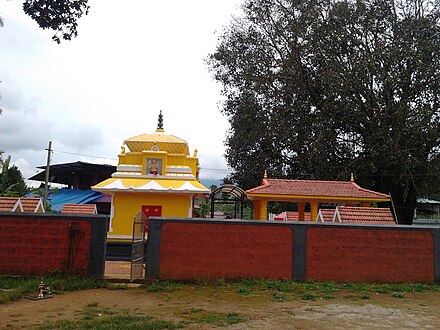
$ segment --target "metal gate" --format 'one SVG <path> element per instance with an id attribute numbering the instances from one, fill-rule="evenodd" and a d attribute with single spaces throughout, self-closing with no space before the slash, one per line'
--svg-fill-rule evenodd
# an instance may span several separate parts
<path id="1" fill-rule="evenodd" d="M 131 256 L 131 260 L 130 283 L 142 277 L 144 269 L 144 255 L 145 237 L 146 215 L 141 211 L 139 211 L 134 218 L 133 227 L 132 245 Z"/>

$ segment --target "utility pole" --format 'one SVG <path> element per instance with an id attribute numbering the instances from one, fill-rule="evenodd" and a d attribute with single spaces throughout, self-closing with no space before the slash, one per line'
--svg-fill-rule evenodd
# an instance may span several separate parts
<path id="1" fill-rule="evenodd" d="M 48 193 L 48 189 L 49 173 L 50 165 L 51 151 L 52 153 L 51 147 L 52 143 L 53 142 L 49 141 L 48 149 L 46 149 L 48 152 L 47 156 L 47 160 L 45 176 L 45 182 L 44 195 L 43 204 L 44 210 L 46 210 Z"/>

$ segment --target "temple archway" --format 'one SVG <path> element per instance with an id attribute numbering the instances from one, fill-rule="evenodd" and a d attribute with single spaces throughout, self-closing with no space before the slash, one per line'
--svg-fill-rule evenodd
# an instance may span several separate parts
<path id="1" fill-rule="evenodd" d="M 211 207 L 211 218 L 214 218 L 215 204 L 226 205 L 234 205 L 234 213 L 232 217 L 234 219 L 238 218 L 243 219 L 243 211 L 244 203 L 247 197 L 247 196 L 244 190 L 237 186 L 229 184 L 224 185 L 219 187 L 212 191 L 209 196 Z M 239 217 L 236 216 L 239 211 Z"/>

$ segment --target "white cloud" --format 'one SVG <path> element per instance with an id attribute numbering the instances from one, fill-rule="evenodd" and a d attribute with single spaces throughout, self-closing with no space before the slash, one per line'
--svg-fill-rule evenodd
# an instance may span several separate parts
<path id="1" fill-rule="evenodd" d="M 144 133 L 155 132 L 159 110 L 163 110 L 165 132 L 187 140 L 191 151 L 197 148 L 202 169 L 201 177 L 221 178 L 227 175 L 223 143 L 228 125 L 227 120 L 219 113 L 220 87 L 212 79 L 204 62 L 207 55 L 215 50 L 218 34 L 237 10 L 241 0 L 192 1 L 134 1 L 98 0 L 90 3 L 90 14 L 79 21 L 79 37 L 71 41 L 65 41 L 58 45 L 51 41 L 52 32 L 39 29 L 22 11 L 20 2 L 14 1 L 2 2 L 1 14 L 6 24 L 0 30 L 0 95 L 0 103 L 4 111 L 0 118 L 0 148 L 18 160 L 26 173 L 33 167 L 45 164 L 46 149 L 49 141 L 53 142 L 54 153 L 52 159 L 54 163 L 82 160 L 94 162 L 112 163 L 125 139 Z"/>

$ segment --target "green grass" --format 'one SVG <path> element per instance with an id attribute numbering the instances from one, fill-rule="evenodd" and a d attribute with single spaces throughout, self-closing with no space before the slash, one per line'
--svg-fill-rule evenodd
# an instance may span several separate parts
<path id="1" fill-rule="evenodd" d="M 135 314 L 128 310 L 117 310 L 100 308 L 96 302 L 88 305 L 84 311 L 80 313 L 80 318 L 73 320 L 68 320 L 48 321 L 40 325 L 37 325 L 33 328 L 41 330 L 56 329 L 131 329 L 145 329 L 149 330 L 172 329 L 176 329 L 184 327 L 186 323 L 177 323 L 169 321 L 157 319 L 147 315 L 143 315 Z"/>
<path id="2" fill-rule="evenodd" d="M 0 277 L 0 304 L 5 302 L 19 299 L 29 294 L 38 292 L 38 287 L 41 277 Z M 105 281 L 93 278 L 88 278 L 73 276 L 66 276 L 59 275 L 55 276 L 44 277 L 43 279 L 45 286 L 49 286 L 54 293 L 58 293 L 67 291 L 82 290 L 97 288 L 108 287 L 108 283 Z"/>
<path id="3" fill-rule="evenodd" d="M 150 292 L 155 292 L 168 291 L 178 289 L 185 283 L 181 282 L 175 281 L 158 280 L 158 281 L 151 282 L 149 283 L 145 283 L 141 285 L 141 288 L 143 288 Z"/>
<path id="4" fill-rule="evenodd" d="M 219 326 L 224 326 L 236 324 L 242 322 L 242 320 L 241 316 L 237 313 L 209 313 L 195 320 L 199 322 L 199 323 L 203 323 L 208 324 Z"/>
<path id="5" fill-rule="evenodd" d="M 117 283 L 119 284 L 109 284 L 107 288 L 110 290 L 128 290 L 128 286 L 127 284 L 123 284 Z"/>
<path id="6" fill-rule="evenodd" d="M 201 287 L 222 288 L 232 289 L 242 296 L 249 296 L 251 292 L 260 290 L 269 291 L 272 300 L 279 302 L 287 301 L 295 297 L 304 300 L 329 299 L 334 299 L 338 293 L 342 293 L 345 298 L 357 300 L 361 299 L 366 300 L 371 299 L 373 293 L 391 294 L 396 298 L 398 294 L 402 295 L 413 292 L 440 291 L 440 284 L 405 283 L 397 284 L 390 283 L 386 284 L 366 283 L 345 283 L 308 281 L 302 282 L 287 280 L 251 279 L 245 279 L 233 281 L 223 280 L 186 282 L 172 281 L 159 281 L 143 285 L 148 291 L 160 291 L 177 289 L 181 286 L 190 285 Z"/>
<path id="7" fill-rule="evenodd" d="M 240 295 L 245 296 L 249 296 L 251 292 L 251 290 L 249 286 L 245 285 L 239 285 L 239 291 Z"/>
<path id="8" fill-rule="evenodd" d="M 394 293 L 393 292 L 392 297 L 397 298 L 405 298 L 405 295 L 401 293 Z"/>
<path id="9" fill-rule="evenodd" d="M 311 292 L 306 292 L 308 293 L 304 293 L 302 297 L 303 300 L 314 300 L 318 297 L 317 296 L 315 293 Z"/>
<path id="10" fill-rule="evenodd" d="M 285 301 L 295 297 L 306 300 L 323 299 L 333 299 L 338 292 L 350 294 L 359 299 L 370 299 L 371 293 L 389 294 L 395 297 L 413 292 L 440 291 L 440 284 L 408 283 L 397 284 L 353 283 L 319 282 L 313 281 L 298 282 L 287 280 L 249 279 L 231 281 L 221 280 L 188 282 L 160 280 L 144 284 L 140 287 L 150 292 L 170 291 L 177 290 L 183 286 L 188 285 L 199 287 L 224 288 L 232 289 L 242 296 L 249 296 L 252 291 L 261 290 L 269 292 L 274 301 Z M 54 293 L 77 290 L 83 290 L 95 288 L 106 288 L 114 290 L 128 290 L 128 285 L 112 285 L 103 280 L 71 276 L 56 275 L 43 278 L 45 285 L 50 287 Z M 29 294 L 38 292 L 39 277 L 0 277 L 0 304 L 9 301 L 19 299 Z"/>
<path id="11" fill-rule="evenodd" d="M 358 299 L 371 299 L 371 293 L 393 294 L 393 297 L 400 297 L 407 293 L 413 292 L 440 291 L 440 284 L 405 283 L 397 284 L 390 283 L 386 284 L 366 283 L 349 283 L 321 282 L 311 281 L 299 282 L 287 280 L 273 280 L 257 279 L 255 280 L 246 280 L 236 282 L 239 288 L 245 287 L 248 291 L 260 289 L 261 290 L 268 290 L 272 291 L 274 301 L 284 301 L 289 299 L 289 295 L 296 296 L 303 300 L 328 299 L 334 299 L 336 294 L 339 292 L 345 293 L 345 298 Z"/>
<path id="12" fill-rule="evenodd" d="M 281 302 L 289 300 L 288 297 L 285 292 L 281 291 L 274 291 L 272 295 L 273 299 L 278 302 Z"/>
<path id="13" fill-rule="evenodd" d="M 182 312 L 181 315 L 185 320 L 182 324 L 187 325 L 191 323 L 200 324 L 208 324 L 218 326 L 225 326 L 243 322 L 244 320 L 240 314 L 233 312 L 226 313 L 222 313 L 211 311 L 207 311 L 201 308 L 193 308 Z"/>

